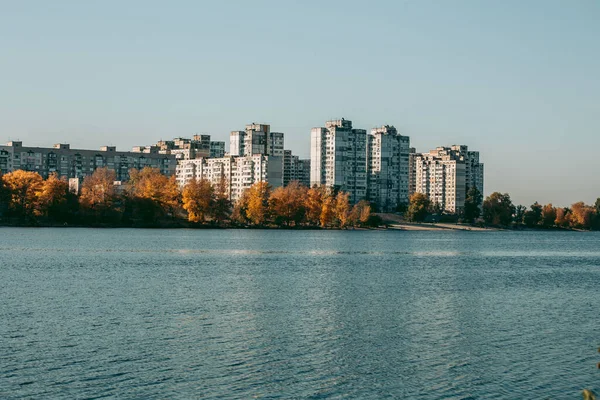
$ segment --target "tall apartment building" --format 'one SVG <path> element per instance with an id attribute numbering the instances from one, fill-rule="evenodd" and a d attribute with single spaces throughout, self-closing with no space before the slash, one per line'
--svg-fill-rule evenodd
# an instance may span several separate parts
<path id="1" fill-rule="evenodd" d="M 230 154 L 234 156 L 248 156 L 258 154 L 281 157 L 283 157 L 284 145 L 284 134 L 280 132 L 270 132 L 270 125 L 253 123 L 245 126 L 245 131 L 232 131 L 230 134 Z"/>
<path id="2" fill-rule="evenodd" d="M 175 174 L 177 162 L 175 155 L 165 154 L 159 154 L 157 147 L 138 147 L 138 151 L 127 152 L 117 151 L 115 146 L 103 146 L 98 150 L 71 149 L 69 144 L 57 144 L 50 148 L 40 147 L 25 147 L 21 141 L 12 141 L 0 147 L 0 169 L 2 173 L 22 170 L 38 172 L 43 178 L 47 178 L 51 173 L 57 173 L 60 177 L 71 178 L 82 178 L 92 174 L 97 168 L 104 167 L 115 171 L 117 181 L 125 181 L 129 179 L 129 170 L 134 168 L 139 169 L 146 167 L 151 167 L 159 169 L 161 173 L 170 176 Z"/>
<path id="3" fill-rule="evenodd" d="M 283 185 L 283 172 L 282 157 L 268 156 L 257 154 L 252 156 L 212 158 L 207 158 L 187 160 L 180 160 L 177 167 L 176 180 L 181 187 L 192 180 L 208 179 L 214 186 L 223 182 L 227 185 L 228 193 L 232 201 L 239 199 L 244 191 L 257 182 L 268 182 L 271 187 L 275 188 Z"/>
<path id="4" fill-rule="evenodd" d="M 408 205 L 409 183 L 409 161 L 410 141 L 409 137 L 400 135 L 394 126 L 387 125 L 377 128 L 373 128 L 367 138 L 368 142 L 367 155 L 367 199 L 377 206 L 379 210 L 388 212 L 396 210 L 400 204 Z"/>
<path id="5" fill-rule="evenodd" d="M 350 194 L 350 203 L 355 203 L 366 197 L 367 191 L 366 160 L 367 146 L 366 131 L 362 129 L 353 129 L 351 121 L 343 119 L 326 122 L 325 127 L 319 127 L 311 129 L 311 136 L 310 185 L 335 187 Z"/>
<path id="6" fill-rule="evenodd" d="M 310 160 L 304 160 L 292 154 L 291 150 L 284 150 L 283 165 L 283 186 L 287 186 L 291 181 L 299 181 L 303 185 L 310 188 Z"/>
<path id="7" fill-rule="evenodd" d="M 411 176 L 414 180 L 414 191 L 428 195 L 431 201 L 439 204 L 446 212 L 457 213 L 463 210 L 467 192 L 470 187 L 475 187 L 483 194 L 483 164 L 479 162 L 479 152 L 469 151 L 466 145 L 457 145 L 449 147 L 439 147 L 427 153 L 412 153 Z"/>

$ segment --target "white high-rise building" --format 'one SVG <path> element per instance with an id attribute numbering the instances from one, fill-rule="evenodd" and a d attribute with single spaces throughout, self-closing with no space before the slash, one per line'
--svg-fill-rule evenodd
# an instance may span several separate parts
<path id="1" fill-rule="evenodd" d="M 483 166 L 479 159 L 479 152 L 469 151 L 466 145 L 455 145 L 450 147 L 439 147 L 427 153 L 411 153 L 411 179 L 415 180 L 411 184 L 411 189 L 415 192 L 427 194 L 432 202 L 439 204 L 443 210 L 453 213 L 458 213 L 463 210 L 468 188 L 475 187 L 483 194 L 484 187 Z"/>
<path id="2" fill-rule="evenodd" d="M 351 121 L 343 119 L 328 121 L 324 127 L 312 128 L 311 133 L 311 172 L 310 185 L 333 187 L 350 194 L 350 203 L 355 203 L 366 197 L 367 188 L 366 165 L 366 131 L 362 129 L 353 129 Z"/>
<path id="3" fill-rule="evenodd" d="M 378 128 L 373 128 L 368 136 L 367 163 L 367 199 L 377 206 L 379 210 L 387 212 L 396 210 L 398 205 L 408 205 L 409 183 L 409 161 L 410 141 L 409 137 L 400 135 L 394 126 L 386 125 Z"/>

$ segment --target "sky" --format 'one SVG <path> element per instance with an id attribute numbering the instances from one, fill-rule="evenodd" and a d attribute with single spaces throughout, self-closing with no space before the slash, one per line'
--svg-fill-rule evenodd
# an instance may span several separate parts
<path id="1" fill-rule="evenodd" d="M 269 123 L 273 131 L 285 132 L 286 147 L 308 159 L 311 127 L 322 126 L 326 120 L 344 117 L 363 130 L 389 123 L 411 138 L 411 145 L 421 152 L 443 145 L 464 144 L 480 152 L 485 166 L 485 195 L 495 191 L 510 193 L 514 203 L 529 205 L 535 201 L 563 206 L 581 200 L 591 203 L 600 195 L 600 2 L 596 0 L 515 0 L 493 1 L 468 0 L 276 1 L 150 1 L 62 1 L 0 0 L 0 142 L 19 139 L 29 146 L 48 146 L 62 141 L 78 149 L 114 145 L 123 150 L 175 137 L 203 133 L 228 143 L 229 133 L 253 122 Z"/>

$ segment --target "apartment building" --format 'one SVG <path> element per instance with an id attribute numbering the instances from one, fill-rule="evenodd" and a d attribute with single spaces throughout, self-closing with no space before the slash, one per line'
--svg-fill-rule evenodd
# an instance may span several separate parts
<path id="1" fill-rule="evenodd" d="M 233 156 L 248 156 L 258 154 L 266 155 L 270 156 L 283 157 L 284 145 L 284 134 L 280 132 L 271 132 L 270 125 L 253 123 L 246 126 L 244 131 L 232 131 L 230 134 L 230 154 Z"/>
<path id="2" fill-rule="evenodd" d="M 0 169 L 1 173 L 23 170 L 37 172 L 45 179 L 52 173 L 57 173 L 60 177 L 81 179 L 93 173 L 97 168 L 106 167 L 110 170 L 114 170 L 118 181 L 127 181 L 129 177 L 129 171 L 134 168 L 139 169 L 146 167 L 156 168 L 162 173 L 168 176 L 175 175 L 177 163 L 176 155 L 160 154 L 157 147 L 138 147 L 139 152 L 129 152 L 117 151 L 115 146 L 104 146 L 97 150 L 71 149 L 69 144 L 56 144 L 52 147 L 27 147 L 20 141 L 12 141 L 0 147 Z"/>
<path id="3" fill-rule="evenodd" d="M 260 182 L 268 182 L 271 187 L 275 188 L 283 185 L 283 170 L 282 157 L 268 156 L 257 154 L 255 155 L 238 157 L 230 156 L 219 158 L 205 158 L 189 160 L 180 160 L 177 166 L 176 177 L 178 184 L 182 187 L 190 181 L 204 179 L 208 180 L 214 185 L 225 183 L 231 200 L 234 201 L 240 198 L 243 192 L 255 183 Z"/>
<path id="4" fill-rule="evenodd" d="M 397 210 L 398 205 L 408 205 L 409 187 L 409 163 L 410 141 L 409 137 L 398 134 L 396 128 L 388 125 L 372 129 L 370 135 L 367 136 L 367 199 L 381 211 L 390 212 Z"/>
<path id="5" fill-rule="evenodd" d="M 462 211 L 469 187 L 475 187 L 483 194 L 483 165 L 479 159 L 479 152 L 469 151 L 466 145 L 456 145 L 449 147 L 439 147 L 427 153 L 411 153 L 411 169 L 410 176 L 414 181 L 411 186 L 412 191 L 427 194 L 431 201 L 440 205 L 443 210 L 453 213 L 458 213 Z"/>
<path id="6" fill-rule="evenodd" d="M 297 156 L 293 155 L 291 150 L 284 150 L 283 165 L 283 186 L 287 186 L 291 181 L 298 181 L 305 186 L 310 187 L 310 160 L 305 160 L 301 159 Z"/>
<path id="7" fill-rule="evenodd" d="M 223 157 L 225 150 L 225 143 L 221 141 L 211 141 L 211 135 L 193 135 L 192 139 L 179 137 L 172 140 L 162 140 L 151 146 L 142 146 L 134 147 L 133 151 L 142 152 L 156 148 L 159 154 L 164 154 L 175 155 L 178 159 L 185 160 L 198 158 L 219 157 Z"/>
<path id="8" fill-rule="evenodd" d="M 366 130 L 352 128 L 352 121 L 343 119 L 326 122 L 325 127 L 319 127 L 311 129 L 310 185 L 334 187 L 349 193 L 351 203 L 355 203 L 367 196 L 367 170 L 366 166 L 367 144 L 367 137 Z"/>

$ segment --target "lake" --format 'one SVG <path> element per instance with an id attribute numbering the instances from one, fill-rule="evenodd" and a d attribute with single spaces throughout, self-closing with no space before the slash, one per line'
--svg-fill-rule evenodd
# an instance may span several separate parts
<path id="1" fill-rule="evenodd" d="M 583 388 L 599 389 L 600 301 L 600 233 L 556 232 L 438 232 L 366 231 L 55 229 L 0 228 L 0 399 L 71 399 L 96 398 L 145 399 L 351 398 L 450 399 L 579 399 Z"/>

